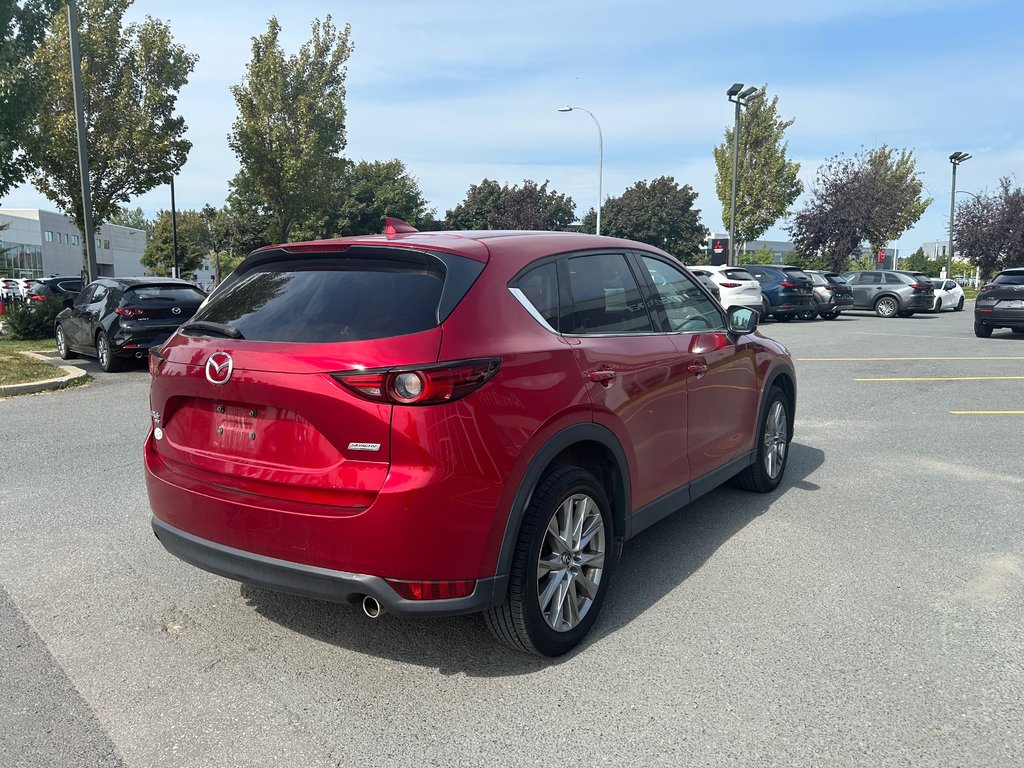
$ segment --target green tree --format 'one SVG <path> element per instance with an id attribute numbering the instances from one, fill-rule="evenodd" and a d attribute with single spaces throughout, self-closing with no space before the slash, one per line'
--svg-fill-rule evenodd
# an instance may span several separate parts
<path id="1" fill-rule="evenodd" d="M 179 274 L 188 279 L 193 278 L 196 270 L 202 265 L 204 259 L 209 257 L 212 251 L 208 226 L 201 213 L 194 210 L 178 210 L 177 215 L 177 229 Z M 173 245 L 172 216 L 170 211 L 162 210 L 158 212 L 152 237 L 148 241 L 141 263 L 151 274 L 167 276 L 171 275 L 174 262 Z"/>
<path id="2" fill-rule="evenodd" d="M 693 206 L 698 194 L 688 185 L 681 186 L 670 176 L 662 176 L 650 182 L 638 181 L 620 196 L 607 199 L 602 208 L 602 234 L 639 241 L 662 248 L 689 264 L 703 263 L 706 259 L 705 242 L 708 232 L 700 220 L 700 211 Z M 596 231 L 596 213 L 592 208 L 582 219 L 582 229 L 587 232 Z"/>
<path id="3" fill-rule="evenodd" d="M 13 0 L 0 0 L 0 198 L 4 197 L 11 188 L 24 181 L 30 170 L 30 163 L 24 147 L 33 139 L 31 126 L 43 101 L 44 92 L 32 61 L 33 54 L 44 35 L 55 10 L 63 4 L 56 0 L 26 0 L 20 3 Z"/>
<path id="4" fill-rule="evenodd" d="M 928 274 L 939 274 L 935 270 L 936 263 L 925 254 L 924 249 L 920 247 L 908 257 L 901 258 L 899 264 L 901 269 L 909 271 L 924 272 Z"/>
<path id="5" fill-rule="evenodd" d="M 110 216 L 109 223 L 133 228 L 142 230 L 147 233 L 147 239 L 153 236 L 155 225 L 154 221 L 146 217 L 141 207 L 130 208 L 132 209 L 121 208 L 115 213 Z"/>
<path id="6" fill-rule="evenodd" d="M 217 284 L 239 265 L 242 259 L 251 251 L 269 244 L 264 235 L 267 229 L 268 221 L 255 215 L 251 210 L 241 210 L 229 204 L 217 209 L 207 203 L 199 213 L 207 229 L 207 241 L 211 252 L 209 256 L 214 270 L 214 279 Z"/>
<path id="7" fill-rule="evenodd" d="M 803 191 L 803 184 L 798 178 L 800 164 L 787 158 L 788 144 L 785 140 L 785 131 L 794 124 L 794 119 L 782 120 L 778 113 L 778 97 L 767 98 L 763 96 L 750 103 L 741 116 L 738 152 L 738 175 L 735 224 L 736 245 L 740 248 L 747 242 L 758 239 L 781 218 L 788 214 L 789 208 Z M 722 206 L 724 227 L 728 228 L 731 208 L 733 145 L 733 128 L 726 128 L 723 143 L 714 148 L 713 153 L 716 166 L 716 191 Z"/>
<path id="8" fill-rule="evenodd" d="M 174 42 L 168 24 L 148 17 L 141 23 L 123 24 L 123 17 L 132 0 L 88 0 L 80 4 L 80 33 L 85 121 L 88 129 L 91 198 L 95 225 L 110 220 L 128 200 L 164 183 L 183 166 L 192 144 L 184 138 L 186 127 L 183 117 L 175 115 L 176 97 L 195 65 L 196 57 Z M 27 153 L 35 171 L 32 179 L 37 189 L 66 213 L 84 230 L 71 76 L 67 19 L 58 15 L 33 60 L 46 96 L 33 128 L 34 140 Z"/>
<path id="9" fill-rule="evenodd" d="M 329 15 L 323 21 L 313 20 L 311 39 L 300 47 L 298 54 L 287 57 L 279 42 L 281 26 L 273 16 L 264 35 L 253 38 L 251 59 L 243 83 L 231 87 L 239 111 L 229 136 L 229 145 L 237 156 L 241 167 L 230 184 L 234 201 L 269 218 L 267 237 L 271 242 L 287 242 L 294 224 L 323 216 L 339 186 L 347 163 L 341 154 L 346 144 L 345 125 L 346 63 L 352 51 L 349 25 L 338 31 Z"/>
<path id="10" fill-rule="evenodd" d="M 825 257 L 834 271 L 846 271 L 850 259 L 859 257 L 865 241 L 876 251 L 898 237 L 920 219 L 932 199 L 922 197 L 923 186 L 917 175 L 912 152 L 904 150 L 897 151 L 884 146 L 848 157 L 838 156 L 830 158 L 819 168 L 811 197 L 803 209 L 794 214 L 789 230 L 797 249 L 803 254 Z"/>
<path id="11" fill-rule="evenodd" d="M 418 182 L 399 159 L 393 159 L 388 161 L 358 162 L 350 168 L 346 176 L 346 193 L 341 201 L 339 218 L 341 226 L 337 234 L 342 235 L 374 234 L 382 231 L 385 217 L 397 217 L 417 227 L 432 221 L 436 210 L 430 208 L 419 187 Z"/>
<path id="12" fill-rule="evenodd" d="M 548 189 L 548 180 L 540 185 L 531 180 L 524 180 L 522 186 L 502 186 L 497 182 L 485 178 L 479 185 L 471 185 L 464 200 L 446 214 L 445 227 L 450 230 L 504 229 L 515 230 L 567 230 L 575 219 L 575 206 L 571 197 Z"/>

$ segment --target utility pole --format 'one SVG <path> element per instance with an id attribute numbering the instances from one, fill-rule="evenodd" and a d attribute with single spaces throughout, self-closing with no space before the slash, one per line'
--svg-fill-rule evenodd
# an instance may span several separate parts
<path id="1" fill-rule="evenodd" d="M 68 0 L 68 17 L 74 103 L 77 131 L 79 162 L 81 182 L 83 223 L 85 242 L 85 261 L 83 272 L 84 282 L 88 283 L 97 279 L 98 273 L 89 174 L 87 135 L 87 127 L 85 123 L 83 93 L 81 77 L 80 50 L 78 32 L 78 14 L 75 0 Z"/>

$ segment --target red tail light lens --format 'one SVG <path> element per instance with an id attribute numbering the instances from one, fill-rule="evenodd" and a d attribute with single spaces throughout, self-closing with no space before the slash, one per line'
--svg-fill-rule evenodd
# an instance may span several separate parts
<path id="1" fill-rule="evenodd" d="M 983 285 L 979 290 L 979 294 L 996 288 L 996 284 L 990 283 L 985 285 Z"/>
<path id="2" fill-rule="evenodd" d="M 741 287 L 742 283 L 728 282 L 720 283 L 720 287 L 725 288 L 736 288 Z"/>
<path id="3" fill-rule="evenodd" d="M 352 392 L 368 400 L 399 405 L 431 405 L 455 401 L 474 391 L 492 377 L 500 368 L 500 360 L 496 359 L 473 360 L 398 369 L 332 373 L 332 377 Z"/>
<path id="4" fill-rule="evenodd" d="M 422 581 L 409 581 L 386 579 L 387 583 L 401 596 L 410 600 L 431 600 L 464 597 L 472 594 L 475 589 L 476 580 Z"/>
<path id="5" fill-rule="evenodd" d="M 828 291 L 834 292 L 836 289 L 836 287 L 832 285 L 826 285 L 825 288 Z"/>
<path id="6" fill-rule="evenodd" d="M 142 308 L 132 307 L 119 307 L 114 311 L 120 315 L 127 318 L 134 318 L 144 316 L 144 311 Z"/>
<path id="7" fill-rule="evenodd" d="M 780 281 L 779 286 L 789 288 L 794 288 L 799 286 L 799 284 L 795 282 L 786 280 L 788 281 Z"/>
<path id="8" fill-rule="evenodd" d="M 164 362 L 164 358 L 160 354 L 157 348 L 152 348 L 149 350 L 148 361 L 148 366 L 150 374 L 154 377 L 158 375 L 160 368 Z"/>
<path id="9" fill-rule="evenodd" d="M 924 285 L 920 284 L 912 284 L 912 289 L 916 291 L 920 291 L 927 290 L 929 286 Z"/>

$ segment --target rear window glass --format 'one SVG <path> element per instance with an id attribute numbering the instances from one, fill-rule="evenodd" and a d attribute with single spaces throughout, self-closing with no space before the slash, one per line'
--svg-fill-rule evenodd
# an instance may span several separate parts
<path id="1" fill-rule="evenodd" d="M 787 268 L 783 270 L 786 275 L 793 278 L 811 280 L 810 275 L 803 270 L 798 268 Z"/>
<path id="2" fill-rule="evenodd" d="M 998 275 L 994 278 L 992 282 L 997 284 L 1018 285 L 1024 285 L 1024 271 L 1017 271 L 1015 272 L 1005 272 Z"/>
<path id="3" fill-rule="evenodd" d="M 261 264 L 221 287 L 195 316 L 192 322 L 205 321 L 234 327 L 247 340 L 283 342 L 323 343 L 365 340 L 412 334 L 436 327 L 439 304 L 444 286 L 445 269 L 431 258 L 413 256 L 409 259 L 340 257 L 329 259 L 279 261 Z"/>
<path id="4" fill-rule="evenodd" d="M 188 286 L 178 286 L 170 285 L 164 286 L 153 285 L 149 286 L 140 286 L 127 289 L 124 294 L 125 302 L 156 300 L 162 300 L 172 302 L 200 302 L 206 297 L 199 289 Z"/>
<path id="5" fill-rule="evenodd" d="M 846 279 L 839 275 L 830 273 L 823 276 L 828 283 L 834 285 L 846 285 L 847 283 Z"/>
<path id="6" fill-rule="evenodd" d="M 815 273 L 808 273 L 810 276 L 814 285 L 817 286 L 825 286 L 829 284 L 829 281 L 823 276 L 819 274 Z"/>
<path id="7" fill-rule="evenodd" d="M 724 271 L 725 276 L 734 280 L 751 281 L 755 279 L 748 271 L 741 269 L 730 269 Z"/>
<path id="8" fill-rule="evenodd" d="M 911 279 L 895 273 L 884 273 L 884 283 L 888 285 L 897 285 L 906 284 Z"/>

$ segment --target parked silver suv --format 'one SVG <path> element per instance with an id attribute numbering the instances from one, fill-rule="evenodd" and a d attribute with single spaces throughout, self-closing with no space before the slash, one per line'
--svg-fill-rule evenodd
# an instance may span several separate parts
<path id="1" fill-rule="evenodd" d="M 916 312 L 930 311 L 933 303 L 934 293 L 933 283 L 918 273 L 890 270 L 861 270 L 843 273 L 842 277 L 850 284 L 853 290 L 854 303 L 852 309 L 873 311 L 880 317 L 910 317 Z"/>

